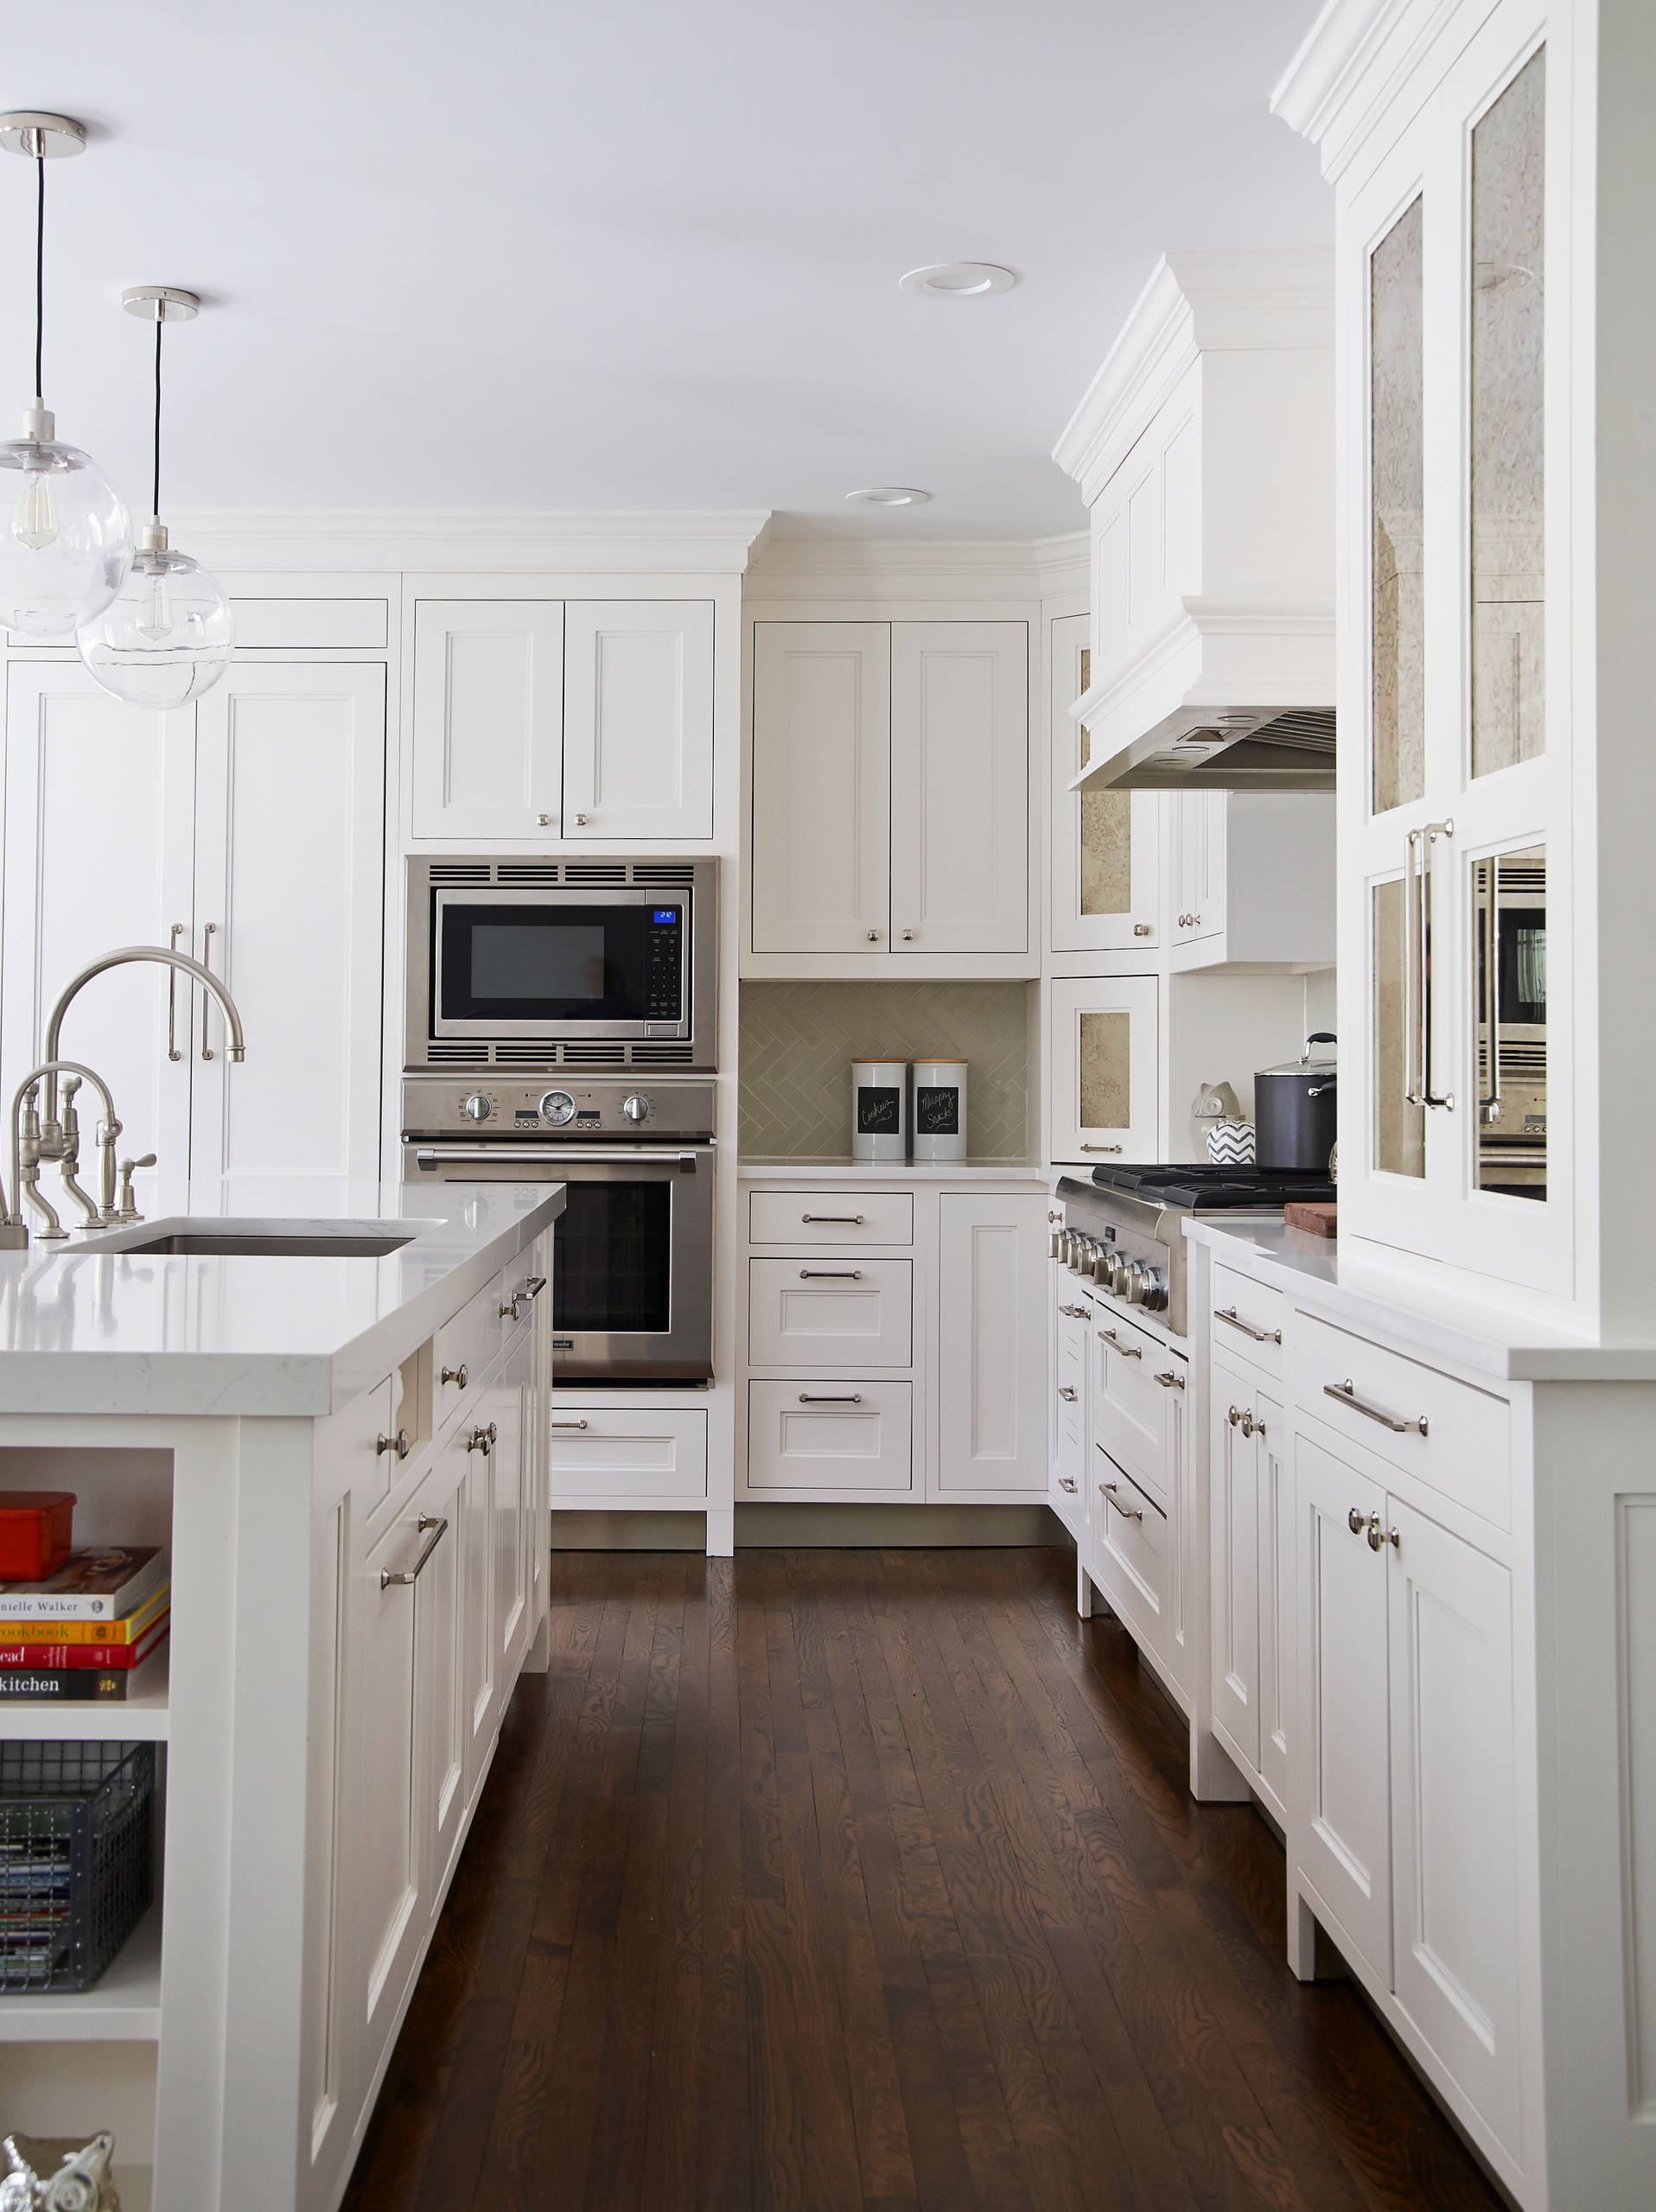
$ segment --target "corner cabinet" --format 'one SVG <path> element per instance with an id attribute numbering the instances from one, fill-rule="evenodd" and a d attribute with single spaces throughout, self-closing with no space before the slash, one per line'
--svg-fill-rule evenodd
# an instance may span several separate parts
<path id="1" fill-rule="evenodd" d="M 1325 163 L 1337 181 L 1337 315 L 1342 462 L 1338 580 L 1342 653 L 1339 712 L 1341 1235 L 1590 1313 L 1597 1290 L 1581 1278 L 1570 1163 L 1595 1108 L 1592 1076 L 1576 1065 L 1576 988 L 1592 969 L 1576 940 L 1594 893 L 1590 865 L 1576 887 L 1577 778 L 1571 754 L 1595 751 L 1590 683 L 1592 512 L 1586 478 L 1592 439 L 1592 350 L 1580 318 L 1594 268 L 1592 154 L 1577 67 L 1591 67 L 1594 8 L 1506 0 L 1443 10 L 1430 54 L 1360 138 L 1325 138 Z"/>
<path id="2" fill-rule="evenodd" d="M 856 972 L 900 972 L 897 962 L 912 958 L 920 973 L 927 957 L 1022 955 L 1029 951 L 1028 631 L 1025 623 L 756 623 L 753 698 L 751 950 L 755 953 L 858 956 Z"/>
<path id="3" fill-rule="evenodd" d="M 604 840 L 709 839 L 713 830 L 713 603 L 710 601 L 570 601 L 528 599 L 415 601 L 411 833 L 417 838 Z"/>

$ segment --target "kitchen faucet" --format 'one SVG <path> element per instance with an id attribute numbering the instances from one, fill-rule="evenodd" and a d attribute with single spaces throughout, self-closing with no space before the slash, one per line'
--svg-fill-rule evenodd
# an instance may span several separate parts
<path id="1" fill-rule="evenodd" d="M 10 1209 L 0 1187 L 0 1249 L 21 1249 L 29 1243 L 22 1209 L 25 1199 L 47 1219 L 41 1241 L 59 1241 L 66 1236 L 54 1210 L 38 1188 L 41 1160 L 60 1160 L 65 1185 L 84 1211 L 86 1227 L 105 1227 L 141 1218 L 131 1202 L 131 1172 L 137 1166 L 154 1164 L 154 1155 L 122 1165 L 123 1187 L 117 1200 L 115 1145 L 122 1128 L 107 1085 L 89 1068 L 58 1055 L 62 1019 L 76 995 L 93 977 L 118 965 L 152 962 L 192 976 L 220 1002 L 229 1034 L 226 1057 L 235 1063 L 245 1059 L 245 1042 L 240 1014 L 230 993 L 203 963 L 169 948 L 138 945 L 114 949 L 90 963 L 61 991 L 47 1024 L 44 1061 L 19 1084 L 11 1114 L 13 1199 Z M 80 1137 L 74 1097 L 85 1080 L 94 1084 L 105 1105 L 105 1118 L 99 1129 L 101 1203 L 94 1202 L 76 1180 Z M 44 1104 L 37 1103 L 41 1079 L 45 1084 Z M 59 1075 L 65 1077 L 60 1113 Z"/>

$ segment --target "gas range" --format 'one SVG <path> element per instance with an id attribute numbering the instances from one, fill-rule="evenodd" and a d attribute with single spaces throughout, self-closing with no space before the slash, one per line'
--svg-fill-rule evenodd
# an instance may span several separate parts
<path id="1" fill-rule="evenodd" d="M 1328 1201 L 1335 1198 L 1334 1184 L 1322 1175 L 1183 1163 L 1098 1166 L 1088 1179 L 1064 1175 L 1055 1186 L 1065 1216 L 1053 1239 L 1053 1255 L 1125 1302 L 1166 1318 L 1166 1325 L 1178 1337 L 1187 1334 L 1186 1288 L 1188 1249 L 1181 1226 L 1188 1214 L 1229 1211 L 1276 1214 L 1293 1200 Z"/>

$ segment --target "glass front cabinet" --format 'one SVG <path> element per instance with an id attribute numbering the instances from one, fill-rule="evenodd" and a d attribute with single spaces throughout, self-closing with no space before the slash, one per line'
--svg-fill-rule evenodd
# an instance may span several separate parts
<path id="1" fill-rule="evenodd" d="M 1340 734 L 1341 1090 L 1339 1156 L 1342 1234 L 1567 1300 L 1572 1297 L 1569 884 L 1570 853 L 1569 30 L 1532 2 L 1488 10 L 1428 95 L 1397 102 L 1407 122 L 1341 181 L 1338 270 L 1343 461 Z"/>
<path id="2" fill-rule="evenodd" d="M 1068 787 L 1086 762 L 1090 734 L 1072 718 L 1069 709 L 1092 684 L 1089 615 L 1056 617 L 1051 623 L 1051 945 L 1055 951 L 1103 950 L 1153 952 L 1158 945 L 1160 817 L 1157 794 L 1089 787 L 1077 793 Z"/>

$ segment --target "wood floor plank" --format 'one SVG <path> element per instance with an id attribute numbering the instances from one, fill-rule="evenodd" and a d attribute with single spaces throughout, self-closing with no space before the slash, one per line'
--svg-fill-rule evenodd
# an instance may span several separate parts
<path id="1" fill-rule="evenodd" d="M 1281 1845 L 1252 1809 L 1189 1799 L 1184 1725 L 1112 1618 L 1075 1618 L 1073 1554 L 1059 1550 L 576 1554 L 553 1559 L 549 1671 L 520 1681 L 345 2202 L 347 2212 L 1494 2212 L 1501 2200 L 1350 1983 L 1296 1984 L 1283 1961 L 1286 1881 Z"/>

